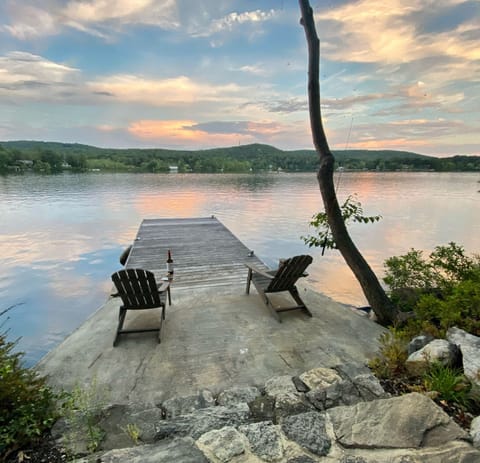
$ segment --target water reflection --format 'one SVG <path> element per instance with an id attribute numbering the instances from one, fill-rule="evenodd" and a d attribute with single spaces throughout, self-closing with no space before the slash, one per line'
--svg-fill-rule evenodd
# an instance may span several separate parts
<path id="1" fill-rule="evenodd" d="M 103 303 L 110 290 L 109 275 L 119 267 L 118 258 L 124 248 L 134 239 L 140 223 L 145 218 L 206 216 L 215 215 L 271 267 L 282 257 L 308 252 L 315 258 L 310 270 L 310 283 L 318 290 L 342 302 L 360 305 L 366 304 L 358 284 L 338 253 L 331 251 L 321 257 L 321 249 L 307 249 L 299 237 L 310 232 L 308 225 L 311 216 L 322 208 L 315 174 L 272 174 L 261 175 L 209 175 L 99 174 L 4 177 L 0 178 L 0 215 L 2 219 L 0 234 L 0 309 L 23 302 L 11 311 L 8 325 L 13 337 L 22 336 L 20 347 L 28 353 L 27 361 L 32 364 L 63 339 Z M 382 275 L 384 259 L 407 252 L 411 247 L 430 250 L 436 245 L 454 241 L 464 244 L 468 252 L 478 252 L 480 246 L 479 211 L 477 174 L 343 173 L 337 179 L 340 201 L 356 191 L 367 215 L 381 214 L 384 218 L 377 224 L 351 226 L 352 237 L 378 275 Z"/>

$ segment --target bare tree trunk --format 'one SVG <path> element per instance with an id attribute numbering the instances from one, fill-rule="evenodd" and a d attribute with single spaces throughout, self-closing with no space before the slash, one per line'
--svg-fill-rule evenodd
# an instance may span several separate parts
<path id="1" fill-rule="evenodd" d="M 329 147 L 322 123 L 320 100 L 319 71 L 319 40 L 316 32 L 312 9 L 308 0 L 299 0 L 302 18 L 301 23 L 305 31 L 308 47 L 309 56 L 308 77 L 308 90 L 310 121 L 314 145 L 320 159 L 320 165 L 317 176 L 321 194 L 333 238 L 340 252 L 360 284 L 365 296 L 377 317 L 379 323 L 386 325 L 394 322 L 397 315 L 396 309 L 386 294 L 373 271 L 353 242 L 345 225 L 337 199 L 333 180 L 334 164 L 334 158 Z"/>

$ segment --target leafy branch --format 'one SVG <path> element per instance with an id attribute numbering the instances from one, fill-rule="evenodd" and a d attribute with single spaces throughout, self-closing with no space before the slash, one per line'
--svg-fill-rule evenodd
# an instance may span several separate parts
<path id="1" fill-rule="evenodd" d="M 322 254 L 323 255 L 325 249 L 338 249 L 331 233 L 326 212 L 319 212 L 313 216 L 309 225 L 316 229 L 316 233 L 313 235 L 302 236 L 301 239 L 310 247 L 323 247 Z M 346 225 L 350 223 L 363 223 L 365 224 L 377 222 L 382 218 L 381 215 L 369 216 L 365 216 L 360 202 L 356 199 L 356 195 L 349 195 L 343 204 L 340 206 L 342 217 Z"/>

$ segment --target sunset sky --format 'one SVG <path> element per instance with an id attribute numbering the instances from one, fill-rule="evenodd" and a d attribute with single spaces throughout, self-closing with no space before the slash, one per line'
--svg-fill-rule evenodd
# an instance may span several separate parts
<path id="1" fill-rule="evenodd" d="M 304 30 L 299 24 L 300 13 L 297 0 L 0 0 L 0 140 L 26 139 L 84 143 L 102 147 L 149 147 L 195 149 L 254 143 L 267 143 L 283 149 L 312 149 L 306 94 L 307 54 Z M 476 0 L 312 0 L 321 47 L 321 77 L 322 109 L 331 148 L 401 149 L 439 156 L 480 153 L 480 2 Z"/>

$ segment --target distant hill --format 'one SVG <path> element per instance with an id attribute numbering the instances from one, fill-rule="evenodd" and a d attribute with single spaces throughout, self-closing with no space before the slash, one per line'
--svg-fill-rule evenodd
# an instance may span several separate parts
<path id="1" fill-rule="evenodd" d="M 172 155 L 177 154 L 182 155 L 187 153 L 191 154 L 226 155 L 239 159 L 247 159 L 258 156 L 258 154 L 271 155 L 287 154 L 293 156 L 318 156 L 314 150 L 281 150 L 270 145 L 256 143 L 223 148 L 216 148 L 200 150 L 177 150 L 158 148 L 99 148 L 94 146 L 76 143 L 67 143 L 36 141 L 20 140 L 18 141 L 10 141 L 0 142 L 0 144 L 6 148 L 14 148 L 23 151 L 27 151 L 50 150 L 64 154 L 72 153 L 79 153 L 103 155 L 115 152 L 127 152 L 162 153 L 168 155 Z M 346 159 L 378 160 L 391 158 L 402 159 L 437 159 L 434 157 L 406 151 L 386 150 L 334 150 L 333 154 L 338 161 Z"/>
<path id="2" fill-rule="evenodd" d="M 92 169 L 101 170 L 155 172 L 168 171 L 170 166 L 175 165 L 182 172 L 234 172 L 275 170 L 298 171 L 314 171 L 318 166 L 318 156 L 314 150 L 299 150 L 285 151 L 266 144 L 253 144 L 201 150 L 175 150 L 158 148 L 148 149 L 132 148 L 128 149 L 102 148 L 75 143 L 43 142 L 23 140 L 0 142 L 0 170 L 4 172 L 20 159 L 31 160 L 38 170 L 47 169 L 49 164 L 54 172 L 67 165 L 80 170 Z M 376 170 L 384 171 L 407 170 L 457 171 L 480 171 L 480 156 L 458 156 L 442 158 L 404 151 L 386 150 L 336 150 L 333 152 L 338 167 L 342 167 L 348 170 Z"/>

